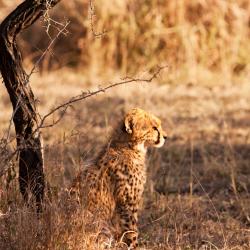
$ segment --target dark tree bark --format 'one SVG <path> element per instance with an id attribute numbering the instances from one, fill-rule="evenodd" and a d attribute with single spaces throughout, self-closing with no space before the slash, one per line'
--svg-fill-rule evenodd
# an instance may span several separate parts
<path id="1" fill-rule="evenodd" d="M 25 200 L 28 201 L 28 193 L 29 191 L 34 195 L 38 210 L 41 210 L 41 205 L 44 195 L 45 179 L 43 169 L 43 156 L 41 142 L 42 140 L 38 125 L 38 119 L 34 97 L 32 90 L 29 84 L 29 77 L 25 72 L 23 68 L 21 54 L 18 48 L 16 40 L 17 35 L 23 30 L 27 28 L 31 25 L 50 8 L 57 4 L 61 0 L 26 0 L 21 4 L 10 14 L 6 18 L 0 25 L 0 70 L 13 107 L 13 119 L 15 127 L 17 146 L 19 154 L 19 180 L 20 190 Z"/>

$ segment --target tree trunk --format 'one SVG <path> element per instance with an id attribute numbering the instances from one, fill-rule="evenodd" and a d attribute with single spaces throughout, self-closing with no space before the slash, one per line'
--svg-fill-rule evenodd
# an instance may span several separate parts
<path id="1" fill-rule="evenodd" d="M 33 93 L 29 83 L 29 77 L 25 72 L 23 68 L 21 54 L 18 49 L 16 39 L 17 35 L 23 30 L 27 28 L 31 25 L 50 8 L 57 4 L 60 0 L 26 0 L 21 4 L 10 14 L 6 18 L 0 25 L 0 49 L 1 53 L 0 60 L 0 70 L 13 107 L 13 118 L 16 134 L 17 147 L 19 154 L 19 180 L 20 190 L 25 200 L 28 201 L 28 195 L 29 191 L 34 195 L 36 202 L 37 208 L 40 212 L 44 195 L 45 179 L 43 169 L 43 157 L 41 141 L 42 140 L 38 125 L 38 118 L 36 110 L 36 105 Z"/>

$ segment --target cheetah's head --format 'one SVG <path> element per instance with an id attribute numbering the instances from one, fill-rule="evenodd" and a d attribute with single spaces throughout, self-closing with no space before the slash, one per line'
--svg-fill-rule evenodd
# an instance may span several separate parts
<path id="1" fill-rule="evenodd" d="M 124 120 L 125 128 L 126 132 L 131 135 L 131 141 L 139 145 L 143 145 L 145 147 L 153 146 L 154 147 L 161 147 L 163 146 L 166 139 L 166 134 L 163 130 L 162 128 L 160 119 L 155 116 L 154 115 L 143 110 L 138 108 L 134 108 L 127 113 Z"/>

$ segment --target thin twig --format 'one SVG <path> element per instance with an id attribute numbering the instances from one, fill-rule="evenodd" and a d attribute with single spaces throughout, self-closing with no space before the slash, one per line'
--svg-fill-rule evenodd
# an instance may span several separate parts
<path id="1" fill-rule="evenodd" d="M 202 190 L 207 197 L 209 201 L 212 206 L 215 213 L 218 219 L 219 224 L 223 238 L 225 244 L 227 244 L 227 242 L 224 232 L 221 220 L 220 219 L 219 213 L 218 212 L 213 202 L 206 191 L 203 186 L 194 172 L 192 174 L 196 180 L 197 182 L 200 186 Z"/>
<path id="2" fill-rule="evenodd" d="M 108 31 L 104 30 L 101 32 L 97 33 L 95 30 L 94 25 L 95 9 L 94 5 L 93 0 L 89 0 L 89 13 L 90 25 L 92 33 L 95 36 L 93 37 L 99 38 L 106 34 L 107 32 Z"/>

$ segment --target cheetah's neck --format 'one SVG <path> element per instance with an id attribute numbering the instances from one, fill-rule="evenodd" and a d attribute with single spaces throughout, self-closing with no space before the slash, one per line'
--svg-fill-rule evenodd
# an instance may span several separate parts
<path id="1" fill-rule="evenodd" d="M 135 145 L 135 148 L 144 155 L 146 155 L 147 151 L 147 149 L 144 144 L 145 143 L 143 143 Z"/>

